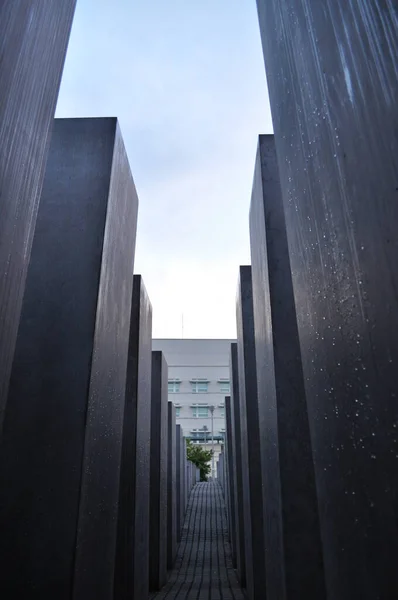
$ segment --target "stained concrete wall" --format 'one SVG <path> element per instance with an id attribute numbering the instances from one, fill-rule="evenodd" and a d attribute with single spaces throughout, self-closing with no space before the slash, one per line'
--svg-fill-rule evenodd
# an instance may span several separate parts
<path id="1" fill-rule="evenodd" d="M 328 598 L 342 600 L 398 596 L 397 464 L 398 450 L 397 424 L 398 304 L 398 238 L 396 234 L 398 219 L 397 184 L 398 156 L 396 99 L 398 95 L 398 26 L 395 3 L 388 0 L 335 1 L 325 3 L 314 0 L 257 0 L 281 183 L 313 454 Z"/>
<path id="2" fill-rule="evenodd" d="M 177 473 L 176 450 L 176 425 L 175 408 L 172 402 L 168 402 L 168 450 L 167 454 L 168 458 L 168 488 L 167 505 L 167 563 L 168 569 L 172 569 L 176 557 L 177 545 Z"/>
<path id="3" fill-rule="evenodd" d="M 236 305 L 237 323 L 237 363 L 239 382 L 239 400 L 241 444 L 242 498 L 247 595 L 250 600 L 262 600 L 266 586 L 265 570 L 266 560 L 266 550 L 264 530 L 263 474 L 260 445 L 260 438 L 266 434 L 263 428 L 264 422 L 259 422 L 259 412 L 257 386 L 256 355 L 254 321 L 252 277 L 250 266 L 241 266 L 239 272 L 239 276 Z"/>
<path id="4" fill-rule="evenodd" d="M 138 200 L 116 119 L 62 119 L 55 122 L 33 244 L 0 446 L 0 558 L 1 562 L 0 585 L 4 597 L 70 598 L 74 588 L 74 598 L 91 595 L 99 599 L 112 599 L 119 497 L 119 477 L 123 437 L 136 226 Z"/>
<path id="5" fill-rule="evenodd" d="M 151 403 L 151 443 L 150 466 L 150 520 L 149 543 L 150 550 L 149 555 L 149 587 L 150 591 L 159 589 L 165 584 L 167 577 L 167 450 L 167 423 L 168 417 L 167 413 L 168 399 L 168 369 L 163 353 L 159 351 L 152 351 Z"/>
<path id="6" fill-rule="evenodd" d="M 152 309 L 141 275 L 134 275 L 130 327 L 129 351 L 128 355 L 121 469 L 118 514 L 118 529 L 115 571 L 115 597 L 147 597 L 149 588 L 149 548 L 150 458 L 151 406 L 151 386 L 152 364 L 151 339 L 152 329 Z"/>
<path id="7" fill-rule="evenodd" d="M 231 343 L 230 365 L 231 381 L 232 385 L 231 390 L 231 445 L 233 445 L 232 456 L 233 479 L 230 483 L 233 487 L 234 511 L 236 516 L 235 525 L 236 553 L 236 565 L 238 577 L 242 586 L 246 586 L 245 542 L 243 493 L 242 464 L 242 438 L 240 418 L 239 382 L 238 363 L 238 354 L 237 343 Z"/>
<path id="8" fill-rule="evenodd" d="M 0 117 L 0 277 L 0 434 L 5 414 L 8 390 L 31 249 L 48 154 L 55 110 L 76 0 L 67 0 L 49 5 L 37 3 L 33 6 L 23 0 L 3 0 L 0 7 L 0 37 L 1 43 L 0 88 L 1 92 Z"/>

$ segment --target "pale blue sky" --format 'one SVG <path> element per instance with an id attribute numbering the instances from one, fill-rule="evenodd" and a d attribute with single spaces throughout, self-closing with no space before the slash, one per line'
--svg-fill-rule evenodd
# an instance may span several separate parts
<path id="1" fill-rule="evenodd" d="M 101 116 L 118 116 L 139 198 L 139 213 L 135 272 L 142 274 L 153 308 L 153 337 L 181 337 L 181 315 L 184 314 L 184 337 L 235 337 L 235 301 L 238 266 L 250 263 L 248 215 L 258 134 L 272 132 L 272 127 L 258 25 L 255 0 L 103 0 L 78 0 L 57 110 L 58 117 Z"/>

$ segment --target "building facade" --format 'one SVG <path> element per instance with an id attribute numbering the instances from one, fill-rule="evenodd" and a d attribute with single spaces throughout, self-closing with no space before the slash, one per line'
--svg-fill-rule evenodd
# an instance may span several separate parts
<path id="1" fill-rule="evenodd" d="M 230 394 L 229 360 L 230 346 L 234 339 L 153 339 L 153 350 L 162 350 L 169 368 L 168 383 L 169 400 L 173 402 L 176 408 L 177 423 L 181 425 L 185 437 L 209 449 L 214 448 L 215 464 L 224 441 L 225 429 L 225 396 Z"/>

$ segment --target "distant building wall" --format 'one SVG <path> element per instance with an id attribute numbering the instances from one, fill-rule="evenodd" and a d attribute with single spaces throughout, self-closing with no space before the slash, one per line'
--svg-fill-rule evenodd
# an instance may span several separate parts
<path id="1" fill-rule="evenodd" d="M 173 402 L 176 408 L 177 423 L 181 425 L 184 436 L 201 445 L 211 449 L 211 412 L 210 407 L 214 406 L 213 418 L 215 461 L 216 463 L 224 440 L 225 430 L 225 396 L 229 394 L 230 387 L 229 370 L 229 360 L 230 344 L 236 340 L 228 339 L 153 339 L 153 350 L 160 350 L 164 353 L 169 369 L 169 400 Z"/>

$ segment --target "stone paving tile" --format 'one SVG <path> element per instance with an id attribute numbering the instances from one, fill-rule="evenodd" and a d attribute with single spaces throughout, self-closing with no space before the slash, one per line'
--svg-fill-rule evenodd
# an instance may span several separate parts
<path id="1" fill-rule="evenodd" d="M 221 488 L 217 482 L 198 483 L 191 493 L 176 562 L 173 571 L 170 572 L 167 584 L 158 592 L 151 594 L 150 598 L 158 600 L 246 600 L 246 596 L 238 582 L 232 563 L 230 546 L 228 540 L 224 500 L 222 494 Z"/>

